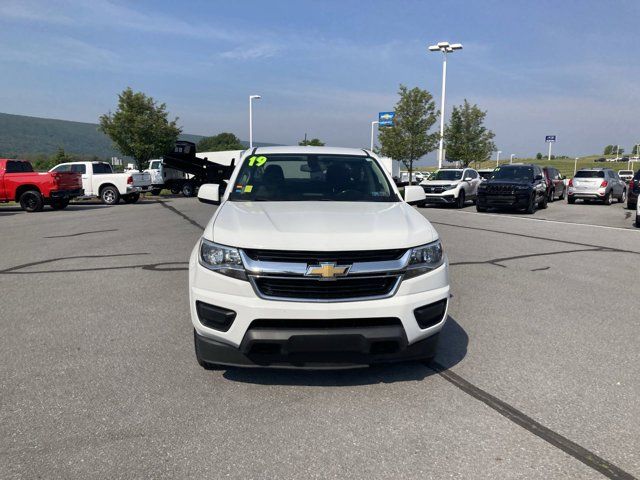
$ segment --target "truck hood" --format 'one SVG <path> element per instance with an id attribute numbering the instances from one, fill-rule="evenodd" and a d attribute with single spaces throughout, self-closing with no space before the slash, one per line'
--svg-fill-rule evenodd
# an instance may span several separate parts
<path id="1" fill-rule="evenodd" d="M 316 202 L 312 201 L 296 202 L 227 202 L 223 203 L 205 231 L 204 237 L 221 244 L 243 248 L 255 248 L 281 250 L 322 251 L 367 250 L 406 248 L 429 243 L 437 239 L 438 235 L 427 219 L 405 202 Z"/>

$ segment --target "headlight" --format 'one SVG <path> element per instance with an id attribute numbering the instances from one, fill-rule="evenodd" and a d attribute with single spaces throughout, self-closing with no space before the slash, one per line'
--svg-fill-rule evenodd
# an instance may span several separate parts
<path id="1" fill-rule="evenodd" d="M 242 280 L 247 280 L 246 273 L 238 249 L 214 243 L 203 238 L 201 241 L 199 257 L 200 264 L 205 267 L 218 273 Z"/>
<path id="2" fill-rule="evenodd" d="M 429 244 L 412 249 L 408 267 L 405 275 L 405 279 L 412 278 L 431 271 L 441 266 L 444 260 L 444 254 L 442 245 L 440 240 L 438 240 Z"/>
<path id="3" fill-rule="evenodd" d="M 529 185 L 515 185 L 514 189 L 518 191 L 522 191 L 529 190 L 531 187 Z"/>

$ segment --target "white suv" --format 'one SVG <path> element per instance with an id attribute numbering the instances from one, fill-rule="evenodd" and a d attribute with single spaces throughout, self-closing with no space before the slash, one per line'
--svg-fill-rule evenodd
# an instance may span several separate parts
<path id="1" fill-rule="evenodd" d="M 440 169 L 427 180 L 423 181 L 420 185 L 424 188 L 426 198 L 424 203 L 429 204 L 452 204 L 459 208 L 463 208 L 467 200 L 475 201 L 477 197 L 478 187 L 482 180 L 477 171 L 471 168 L 463 169 Z"/>
<path id="2" fill-rule="evenodd" d="M 406 186 L 403 200 L 389 175 L 374 154 L 366 150 L 320 147 L 265 147 L 245 152 L 231 177 L 225 192 L 220 196 L 220 185 L 204 184 L 197 195 L 205 203 L 220 204 L 192 252 L 189 269 L 190 303 L 197 360 L 207 370 L 217 365 L 280 366 L 312 368 L 345 367 L 412 359 L 426 360 L 434 357 L 439 334 L 447 317 L 449 287 L 448 262 L 436 230 L 411 204 L 425 200 L 421 186 Z"/>

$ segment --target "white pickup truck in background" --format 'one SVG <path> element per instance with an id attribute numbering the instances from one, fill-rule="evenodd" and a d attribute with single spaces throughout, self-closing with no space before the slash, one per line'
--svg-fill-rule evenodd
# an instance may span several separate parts
<path id="1" fill-rule="evenodd" d="M 70 162 L 57 165 L 49 171 L 54 172 L 63 172 L 68 171 L 81 173 L 84 192 L 83 198 L 100 198 L 102 202 L 108 205 L 116 205 L 121 199 L 126 203 L 133 203 L 139 200 L 140 194 L 151 190 L 151 175 L 147 172 L 132 171 L 121 173 L 114 173 L 111 165 L 105 162 Z"/>

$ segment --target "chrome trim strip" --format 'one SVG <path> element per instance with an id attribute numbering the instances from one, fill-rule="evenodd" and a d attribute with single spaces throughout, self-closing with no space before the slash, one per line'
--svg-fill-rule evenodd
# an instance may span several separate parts
<path id="1" fill-rule="evenodd" d="M 287 275 L 304 276 L 307 270 L 308 264 L 305 262 L 274 262 L 253 260 L 240 248 L 240 255 L 245 268 L 249 274 L 258 275 L 272 274 Z M 394 272 L 398 272 L 404 270 L 408 265 L 412 249 L 409 248 L 399 259 L 395 260 L 367 262 L 357 262 L 353 263 L 349 271 L 349 275 Z"/>
<path id="2" fill-rule="evenodd" d="M 282 279 L 283 278 L 288 278 L 296 280 L 302 280 L 300 277 L 287 277 L 264 275 L 249 275 L 249 280 L 257 296 L 262 299 L 268 300 L 288 302 L 319 303 L 328 303 L 351 302 L 375 300 L 388 298 L 395 295 L 403 278 L 402 274 L 399 275 L 397 275 L 396 281 L 389 293 L 382 295 L 358 297 L 337 299 L 298 298 L 282 297 L 269 296 L 262 293 L 256 284 L 255 279 L 267 277 Z M 316 278 L 310 277 L 304 277 L 305 280 L 314 281 L 323 281 Z M 371 276 L 369 277 L 358 277 L 361 278 L 380 278 L 385 276 Z M 349 277 L 341 277 L 345 278 Z"/>

